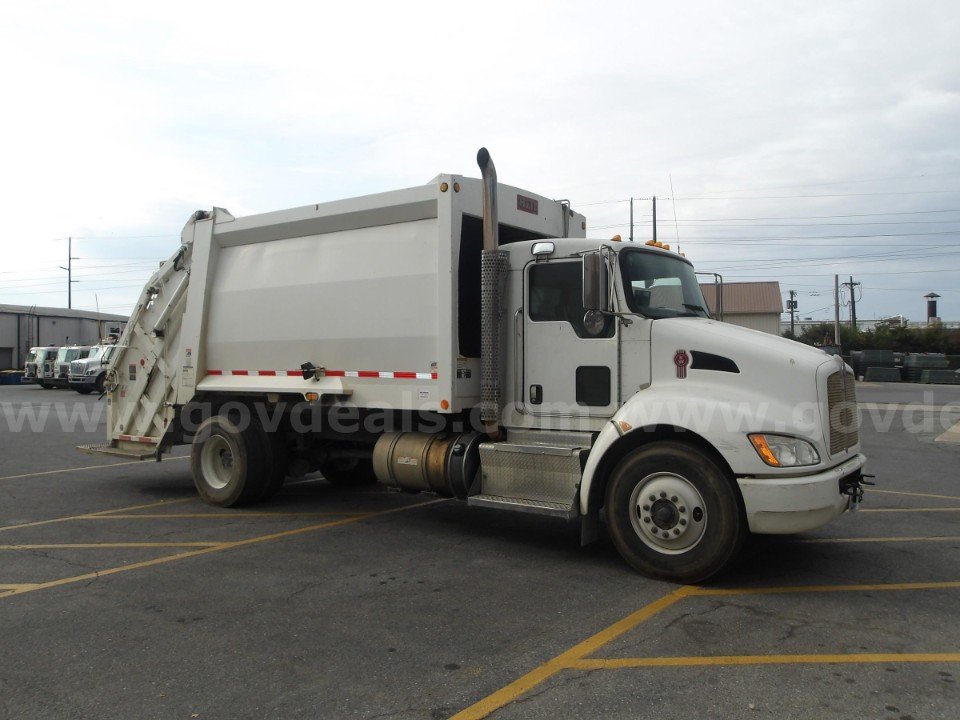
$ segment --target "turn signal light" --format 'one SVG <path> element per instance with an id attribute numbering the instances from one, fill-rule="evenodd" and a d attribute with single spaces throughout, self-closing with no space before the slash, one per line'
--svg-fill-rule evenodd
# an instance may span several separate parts
<path id="1" fill-rule="evenodd" d="M 776 456 L 768 446 L 766 438 L 761 434 L 753 434 L 748 437 L 758 453 L 764 461 L 764 462 L 771 466 L 778 467 L 782 465 Z"/>

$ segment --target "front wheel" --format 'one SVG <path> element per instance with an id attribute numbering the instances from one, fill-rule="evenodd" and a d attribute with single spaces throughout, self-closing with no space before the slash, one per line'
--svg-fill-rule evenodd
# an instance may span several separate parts
<path id="1" fill-rule="evenodd" d="M 625 457 L 614 470 L 606 492 L 606 513 L 611 538 L 620 553 L 629 564 L 647 576 L 682 583 L 702 582 L 722 572 L 739 553 L 747 533 L 745 517 L 734 484 L 711 458 L 695 447 L 677 442 L 659 442 L 636 449 Z"/>

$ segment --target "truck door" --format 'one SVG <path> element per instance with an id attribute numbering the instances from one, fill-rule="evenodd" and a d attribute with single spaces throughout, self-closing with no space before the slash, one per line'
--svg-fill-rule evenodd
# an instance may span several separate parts
<path id="1" fill-rule="evenodd" d="M 524 374 L 523 383 L 525 411 L 534 415 L 564 417 L 610 416 L 619 405 L 618 388 L 617 324 L 615 318 L 609 316 L 600 335 L 592 336 L 585 331 L 582 285 L 582 265 L 578 258 L 529 263 L 526 268 L 524 279 Z"/>

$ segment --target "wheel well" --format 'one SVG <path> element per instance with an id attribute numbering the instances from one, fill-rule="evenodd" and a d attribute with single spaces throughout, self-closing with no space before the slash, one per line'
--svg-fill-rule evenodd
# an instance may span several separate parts
<path id="1" fill-rule="evenodd" d="M 689 430 L 670 425 L 657 425 L 634 429 L 617 439 L 604 454 L 594 474 L 588 501 L 588 511 L 593 512 L 598 511 L 603 505 L 608 481 L 613 471 L 624 457 L 637 448 L 654 442 L 666 440 L 687 444 L 696 448 L 712 459 L 724 473 L 729 480 L 733 483 L 734 474 L 728 463 L 712 444 L 700 435 Z"/>

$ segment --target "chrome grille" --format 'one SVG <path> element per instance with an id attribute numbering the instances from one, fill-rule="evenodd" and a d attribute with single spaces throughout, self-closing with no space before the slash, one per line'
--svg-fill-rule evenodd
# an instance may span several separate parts
<path id="1" fill-rule="evenodd" d="M 855 390 L 854 376 L 850 373 L 844 372 L 836 372 L 829 376 L 827 382 L 827 398 L 829 421 L 830 455 L 836 455 L 859 443 L 858 425 L 859 420 Z"/>
<path id="2" fill-rule="evenodd" d="M 79 361 L 75 361 L 70 364 L 70 368 L 69 373 L 72 376 L 79 376 L 83 374 L 84 370 L 84 366 L 83 362 Z"/>

